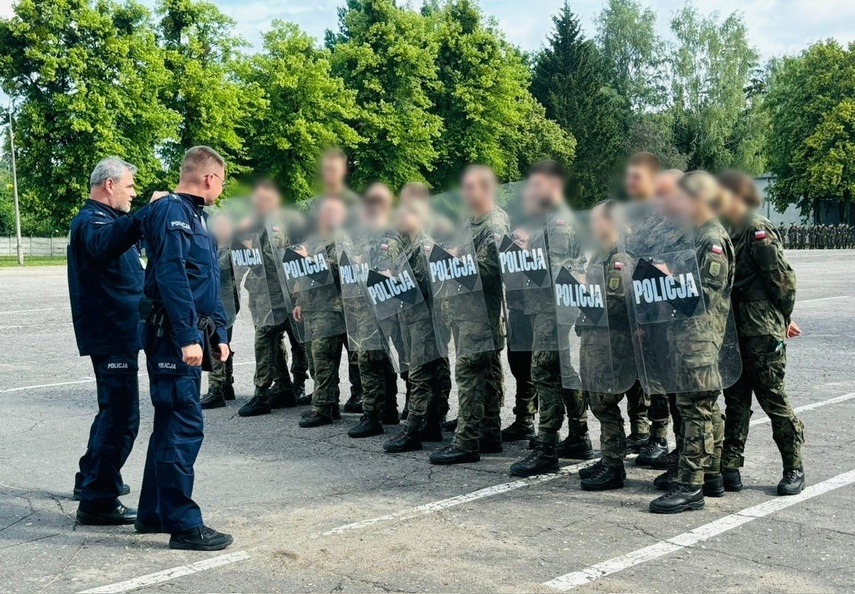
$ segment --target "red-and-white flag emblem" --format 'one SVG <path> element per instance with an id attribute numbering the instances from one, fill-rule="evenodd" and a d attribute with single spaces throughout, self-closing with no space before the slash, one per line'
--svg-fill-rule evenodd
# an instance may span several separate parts
<path id="1" fill-rule="evenodd" d="M 614 264 L 614 268 L 618 270 L 621 270 L 623 267 L 623 263 L 618 261 L 617 260 Z"/>
<path id="2" fill-rule="evenodd" d="M 762 240 L 766 238 L 766 231 L 762 229 L 760 229 L 754 231 L 754 236 L 755 240 Z"/>
<path id="3" fill-rule="evenodd" d="M 714 244 L 713 244 L 711 249 L 712 253 L 719 255 L 723 253 L 723 249 L 720 245 Z"/>

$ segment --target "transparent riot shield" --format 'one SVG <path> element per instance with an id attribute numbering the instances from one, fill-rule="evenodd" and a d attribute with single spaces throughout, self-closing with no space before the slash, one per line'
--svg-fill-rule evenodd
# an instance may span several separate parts
<path id="1" fill-rule="evenodd" d="M 336 243 L 336 248 L 341 285 L 342 306 L 349 346 L 349 350 L 356 352 L 384 349 L 384 345 L 376 318 L 370 310 L 365 282 L 369 269 L 369 263 L 358 248 L 352 244 L 348 237 L 339 237 Z"/>
<path id="2" fill-rule="evenodd" d="M 422 247 L 424 262 L 428 274 L 433 301 L 433 316 L 435 335 L 442 356 L 447 357 L 451 351 L 460 356 L 493 350 L 498 347 L 488 310 L 478 263 L 478 255 L 471 230 L 466 221 L 455 220 L 454 203 L 450 201 L 451 209 L 439 208 L 442 203 L 433 204 L 428 227 L 431 233 L 424 238 Z"/>
<path id="3" fill-rule="evenodd" d="M 239 309 L 239 291 L 232 265 L 231 250 L 234 239 L 234 225 L 228 214 L 215 206 L 210 206 L 205 208 L 207 215 L 207 226 L 217 242 L 220 279 L 220 295 L 226 317 L 226 327 L 231 328 L 235 322 Z"/>
<path id="4" fill-rule="evenodd" d="M 695 228 L 684 215 L 685 204 L 676 201 L 626 206 L 618 211 L 621 250 L 627 254 L 623 274 L 639 378 L 646 393 L 682 393 L 719 391 L 735 383 L 741 372 L 741 361 L 730 301 L 732 266 L 725 246 L 700 240 L 705 230 Z M 717 226 L 718 222 L 710 221 L 704 226 Z"/>

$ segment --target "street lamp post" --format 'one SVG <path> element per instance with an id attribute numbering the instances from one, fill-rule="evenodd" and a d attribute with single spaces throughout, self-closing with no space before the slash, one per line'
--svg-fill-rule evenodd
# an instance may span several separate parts
<path id="1" fill-rule="evenodd" d="M 21 220 L 19 202 L 16 168 L 16 160 L 12 114 L 13 108 L 12 99 L 10 96 L 8 113 L 10 144 L 13 185 L 13 194 L 15 217 L 17 247 L 17 259 L 18 265 L 24 265 L 24 258 L 21 231 Z"/>

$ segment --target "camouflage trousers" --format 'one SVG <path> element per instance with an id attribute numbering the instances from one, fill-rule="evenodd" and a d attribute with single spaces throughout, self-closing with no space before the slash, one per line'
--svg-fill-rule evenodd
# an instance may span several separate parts
<path id="1" fill-rule="evenodd" d="M 397 404 L 397 375 L 388 356 L 384 350 L 357 351 L 358 372 L 362 385 L 362 404 L 363 412 L 369 415 L 380 416 L 386 408 L 390 406 L 396 408 Z"/>
<path id="2" fill-rule="evenodd" d="M 311 342 L 311 354 L 313 366 L 312 375 L 314 382 L 314 390 L 312 398 L 312 404 L 315 411 L 327 415 L 331 414 L 332 407 L 339 402 L 339 367 L 341 360 L 342 351 L 346 342 L 346 335 L 342 334 L 328 337 L 315 337 Z"/>
<path id="3" fill-rule="evenodd" d="M 679 457 L 677 482 L 699 488 L 703 483 L 705 474 L 720 475 L 720 463 L 724 429 L 724 424 L 717 401 L 719 394 L 718 391 L 677 394 L 675 399 L 681 415 L 683 430 L 682 446 Z"/>
<path id="4" fill-rule="evenodd" d="M 356 398 L 362 397 L 364 389 L 360 372 L 359 355 L 357 351 L 350 349 L 348 341 L 345 341 L 344 347 L 346 348 L 348 352 L 347 356 L 348 364 L 348 380 L 350 384 L 350 393 L 351 397 Z"/>
<path id="5" fill-rule="evenodd" d="M 749 430 L 752 398 L 752 392 L 771 422 L 773 438 L 781 454 L 784 470 L 802 468 L 801 446 L 804 441 L 803 424 L 796 416 L 788 400 L 784 387 L 786 360 L 786 347 L 772 336 L 746 337 L 740 343 L 743 368 L 741 376 L 735 385 L 725 390 L 725 423 L 722 467 L 732 469 L 743 467 L 744 452 Z"/>
<path id="6" fill-rule="evenodd" d="M 676 394 L 651 394 L 650 399 L 649 419 L 650 421 L 650 432 L 651 438 L 668 438 L 668 428 L 672 421 L 677 442 L 679 445 L 682 435 L 682 423 L 679 411 L 676 405 Z"/>
<path id="7" fill-rule="evenodd" d="M 291 365 L 290 369 L 292 376 L 293 383 L 299 386 L 303 386 L 308 378 L 309 374 L 309 358 L 307 345 L 300 342 L 292 327 L 290 322 L 286 325 L 285 330 L 291 349 Z"/>
<path id="8" fill-rule="evenodd" d="M 447 358 L 441 358 L 422 365 L 411 367 L 408 373 L 407 381 L 410 392 L 407 424 L 413 427 L 420 427 L 423 420 L 439 421 L 445 416 L 449 408 L 448 402 L 451 386 L 449 362 Z"/>
<path id="9" fill-rule="evenodd" d="M 613 466 L 618 466 L 622 465 L 627 452 L 625 428 L 619 405 L 624 396 L 623 394 L 613 394 L 593 392 L 586 392 L 585 396 L 593 414 L 600 423 L 601 434 L 600 439 L 600 447 L 603 459 L 606 464 Z"/>
<path id="10" fill-rule="evenodd" d="M 516 381 L 516 388 L 513 411 L 517 422 L 523 423 L 528 425 L 532 424 L 538 407 L 538 402 L 532 379 L 532 353 L 528 351 L 512 351 L 508 349 L 507 358 L 511 373 Z"/>
<path id="11" fill-rule="evenodd" d="M 221 389 L 227 385 L 234 385 L 234 379 L 233 367 L 234 357 L 234 352 L 231 352 L 228 358 L 224 363 L 215 357 L 212 358 L 212 370 L 209 375 L 208 380 L 209 384 L 209 388 Z M 228 328 L 227 332 L 227 336 L 230 343 L 232 338 L 232 328 Z"/>
<path id="12" fill-rule="evenodd" d="M 283 342 L 286 327 L 288 324 L 287 320 L 274 326 L 255 327 L 255 334 L 254 345 L 256 364 L 254 383 L 257 388 L 264 389 L 270 388 L 275 382 L 283 385 L 290 389 L 292 385 L 291 378 L 288 371 L 288 357 Z"/>
<path id="13" fill-rule="evenodd" d="M 562 372 L 558 351 L 535 351 L 532 356 L 532 378 L 539 401 L 540 415 L 537 440 L 544 445 L 553 446 L 557 445 L 559 432 L 567 412 L 569 436 L 580 436 L 588 434 L 586 403 L 582 390 L 567 389 L 562 386 Z"/>
<path id="14" fill-rule="evenodd" d="M 480 444 L 501 442 L 500 408 L 503 397 L 503 374 L 499 350 L 490 350 L 479 353 L 457 356 L 455 375 L 459 396 L 458 426 L 451 445 L 468 452 L 477 452 Z"/>
<path id="15" fill-rule="evenodd" d="M 630 424 L 630 433 L 637 435 L 648 435 L 651 430 L 651 422 L 648 417 L 649 410 L 651 405 L 651 397 L 642 390 L 640 381 L 637 380 L 630 389 L 626 391 L 627 405 L 627 412 Z"/>

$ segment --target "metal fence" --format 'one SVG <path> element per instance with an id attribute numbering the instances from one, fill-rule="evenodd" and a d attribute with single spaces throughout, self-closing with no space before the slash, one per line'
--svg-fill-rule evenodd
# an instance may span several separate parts
<path id="1" fill-rule="evenodd" d="M 23 250 L 25 256 L 59 257 L 65 257 L 68 240 L 67 236 L 58 236 L 54 237 L 22 237 Z M 17 256 L 17 242 L 15 236 L 0 236 L 0 256 Z"/>

